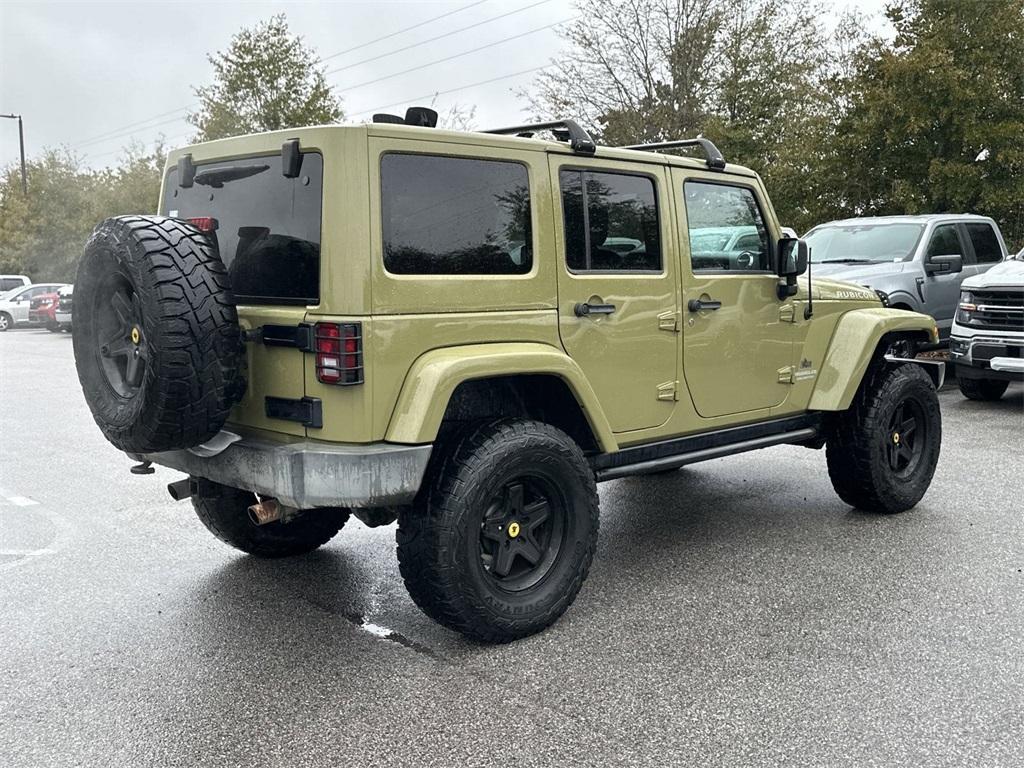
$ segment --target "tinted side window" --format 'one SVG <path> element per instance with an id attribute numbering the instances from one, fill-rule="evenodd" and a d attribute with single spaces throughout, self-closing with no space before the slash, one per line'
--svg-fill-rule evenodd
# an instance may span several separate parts
<path id="1" fill-rule="evenodd" d="M 1003 257 L 998 238 L 992 226 L 984 223 L 972 223 L 966 225 L 977 259 L 978 263 L 991 263 L 1001 261 Z"/>
<path id="2" fill-rule="evenodd" d="M 932 235 L 928 245 L 927 256 L 954 255 L 958 255 L 963 256 L 963 250 L 956 229 L 955 225 L 944 225 L 936 228 Z"/>
<path id="3" fill-rule="evenodd" d="M 683 186 L 688 222 L 692 268 L 694 272 L 729 270 L 770 270 L 770 242 L 766 226 L 753 191 L 747 188 L 708 182 L 687 181 Z"/>
<path id="4" fill-rule="evenodd" d="M 387 271 L 398 274 L 526 274 L 532 267 L 532 240 L 528 173 L 525 166 L 514 162 L 406 154 L 386 154 L 381 161 L 384 262 Z"/>
<path id="5" fill-rule="evenodd" d="M 654 181 L 646 176 L 574 170 L 563 170 L 559 173 L 565 221 L 566 251 L 567 266 L 574 271 L 659 271 L 662 263 Z"/>

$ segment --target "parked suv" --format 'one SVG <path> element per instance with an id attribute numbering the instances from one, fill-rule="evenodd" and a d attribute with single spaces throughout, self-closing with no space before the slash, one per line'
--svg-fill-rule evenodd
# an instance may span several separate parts
<path id="1" fill-rule="evenodd" d="M 367 125 L 306 128 L 216 141 L 174 151 L 167 161 L 158 216 L 121 216 L 100 223 L 85 248 L 75 285 L 74 354 L 86 399 L 102 432 L 149 473 L 153 462 L 188 474 L 168 487 L 174 498 L 190 498 L 201 521 L 216 537 L 253 556 L 274 557 L 309 552 L 332 538 L 351 515 L 372 526 L 396 521 L 399 568 L 413 600 L 436 621 L 481 641 L 510 641 L 555 622 L 575 599 L 595 554 L 599 521 L 596 483 L 780 444 L 825 448 L 829 475 L 841 499 L 864 510 L 891 514 L 914 507 L 930 484 L 940 450 L 941 422 L 936 390 L 944 368 L 884 356 L 895 341 L 929 345 L 938 339 L 933 320 L 921 314 L 884 308 L 874 291 L 825 279 L 797 280 L 806 268 L 806 246 L 782 234 L 760 177 L 726 161 L 714 145 L 702 139 L 624 148 L 600 147 L 571 120 L 476 133 L 435 130 L 429 109 Z M 694 257 L 693 234 L 724 227 L 749 227 L 748 259 Z M 667 154 L 678 146 L 702 151 L 702 159 Z"/>
<path id="2" fill-rule="evenodd" d="M 957 380 L 961 391 L 966 397 L 976 400 L 997 400 L 1004 394 L 1010 381 L 1024 381 L 1024 261 L 1013 259 L 994 267 L 985 274 L 964 281 L 950 344 L 950 357 L 955 366 Z"/>
<path id="3" fill-rule="evenodd" d="M 991 218 L 966 214 L 958 215 L 869 217 L 836 221 L 814 227 L 805 237 L 811 252 L 814 274 L 864 285 L 881 292 L 891 307 L 922 312 L 935 317 L 942 339 L 949 336 L 963 281 L 986 271 L 1006 258 L 1007 249 L 997 225 Z"/>

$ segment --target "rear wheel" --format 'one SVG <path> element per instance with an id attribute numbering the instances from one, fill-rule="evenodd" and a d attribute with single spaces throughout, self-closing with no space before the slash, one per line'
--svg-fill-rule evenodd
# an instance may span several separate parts
<path id="1" fill-rule="evenodd" d="M 958 376 L 958 385 L 962 394 L 969 399 L 980 401 L 992 401 L 1000 399 L 1008 388 L 1009 382 L 1003 380 L 967 378 Z"/>
<path id="2" fill-rule="evenodd" d="M 335 536 L 347 520 L 349 511 L 339 508 L 317 509 L 304 512 L 288 522 L 273 522 L 262 525 L 255 524 L 248 515 L 248 507 L 258 501 L 254 493 L 204 481 L 200 486 L 202 493 L 193 494 L 192 501 L 196 514 L 205 527 L 224 543 L 249 554 L 264 558 L 276 558 L 305 554 L 318 548 Z"/>
<path id="3" fill-rule="evenodd" d="M 586 578 L 596 547 L 598 528 L 598 503 L 594 477 L 580 449 L 568 435 L 549 425 L 525 420 L 511 420 L 479 424 L 438 449 L 416 504 L 400 512 L 397 540 L 400 570 L 412 599 L 428 616 L 470 638 L 486 642 L 507 642 L 538 632 L 556 621 L 570 606 Z"/>
<path id="4" fill-rule="evenodd" d="M 928 489 L 938 461 L 941 443 L 941 417 L 937 395 L 930 376 L 914 364 L 890 365 L 877 363 L 875 369 L 866 377 L 850 408 L 837 416 L 837 421 L 827 443 L 826 453 L 829 476 L 838 495 L 848 504 L 866 511 L 885 513 L 903 512 L 915 506 Z"/>

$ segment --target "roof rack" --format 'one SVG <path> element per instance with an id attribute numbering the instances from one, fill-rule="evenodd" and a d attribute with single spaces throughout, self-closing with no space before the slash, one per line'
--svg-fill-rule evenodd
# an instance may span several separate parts
<path id="1" fill-rule="evenodd" d="M 559 140 L 568 141 L 573 151 L 582 154 L 593 154 L 596 150 L 596 144 L 591 136 L 575 121 L 566 119 L 504 128 L 485 130 L 484 133 L 503 135 L 514 135 L 526 137 L 531 137 L 534 132 L 544 130 L 551 130 Z"/>
<path id="2" fill-rule="evenodd" d="M 710 169 L 722 170 L 727 166 L 723 155 L 710 140 L 703 138 L 694 139 L 678 140 L 655 143 L 625 146 L 621 149 L 657 152 L 663 150 L 690 147 L 698 147 L 702 148 L 706 157 L 706 164 Z"/>

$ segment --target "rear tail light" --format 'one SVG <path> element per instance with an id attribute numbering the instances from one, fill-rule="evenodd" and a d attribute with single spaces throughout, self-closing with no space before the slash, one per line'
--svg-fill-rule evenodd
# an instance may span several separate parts
<path id="1" fill-rule="evenodd" d="M 204 233 L 211 233 L 216 231 L 218 227 L 218 220 L 212 217 L 194 217 L 186 219 L 186 220 L 197 229 Z"/>
<path id="2" fill-rule="evenodd" d="M 364 380 L 361 323 L 316 323 L 314 334 L 316 361 L 316 372 L 318 381 L 327 384 L 348 385 L 361 384 Z"/>

